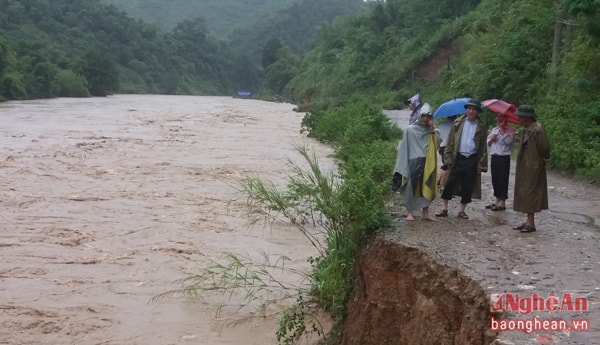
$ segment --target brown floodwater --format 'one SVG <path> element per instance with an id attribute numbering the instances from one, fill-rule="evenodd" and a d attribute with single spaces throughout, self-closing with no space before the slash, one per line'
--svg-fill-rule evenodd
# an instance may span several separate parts
<path id="1" fill-rule="evenodd" d="M 118 95 L 105 98 L 59 99 L 0 103 L 0 315 L 0 344 L 275 344 L 276 316 L 260 318 L 252 308 L 226 308 L 219 315 L 217 306 L 227 300 L 215 294 L 200 301 L 192 301 L 175 295 L 152 301 L 153 297 L 180 287 L 175 281 L 198 271 L 227 252 L 259 259 L 263 252 L 273 256 L 286 255 L 288 267 L 308 270 L 307 258 L 317 252 L 302 235 L 284 223 L 250 225 L 240 206 L 244 199 L 236 192 L 240 181 L 251 173 L 282 187 L 291 172 L 287 160 L 304 163 L 294 146 L 305 145 L 330 169 L 330 149 L 300 134 L 300 124 L 303 114 L 292 111 L 293 105 L 222 97 L 139 95 Z M 284 274 L 285 283 L 300 284 L 301 277 Z"/>

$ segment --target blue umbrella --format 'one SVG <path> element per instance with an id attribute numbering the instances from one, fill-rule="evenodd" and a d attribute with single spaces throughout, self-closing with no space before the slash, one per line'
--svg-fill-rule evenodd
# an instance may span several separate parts
<path id="1" fill-rule="evenodd" d="M 444 103 L 438 107 L 434 114 L 434 119 L 447 117 L 461 114 L 466 112 L 464 107 L 468 102 L 471 98 L 455 98 Z"/>

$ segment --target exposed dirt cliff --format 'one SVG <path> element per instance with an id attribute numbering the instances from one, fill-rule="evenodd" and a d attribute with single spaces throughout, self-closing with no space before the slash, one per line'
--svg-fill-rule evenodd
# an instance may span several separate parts
<path id="1" fill-rule="evenodd" d="M 441 265 L 419 249 L 383 240 L 377 240 L 364 250 L 356 264 L 356 283 L 354 291 L 350 298 L 348 317 L 344 326 L 343 345 L 421 344 L 425 345 L 438 344 L 490 344 L 494 339 L 494 335 L 488 332 L 489 306 L 485 292 L 478 283 L 463 275 L 456 269 Z"/>

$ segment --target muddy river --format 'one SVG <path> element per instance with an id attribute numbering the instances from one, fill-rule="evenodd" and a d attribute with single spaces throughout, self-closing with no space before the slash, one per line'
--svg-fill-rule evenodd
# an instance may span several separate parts
<path id="1" fill-rule="evenodd" d="M 298 131 L 303 114 L 292 112 L 293 105 L 220 97 L 120 95 L 105 98 L 59 99 L 0 103 L 0 295 L 0 344 L 275 344 L 276 317 L 255 318 L 253 309 L 232 310 L 216 315 L 216 306 L 224 301 L 219 295 L 200 301 L 193 301 L 177 296 L 151 301 L 155 296 L 180 287 L 175 281 L 197 271 L 213 260 L 220 261 L 225 251 L 252 257 L 262 252 L 272 255 L 286 254 L 292 267 L 308 269 L 307 258 L 316 252 L 305 238 L 285 224 L 250 225 L 240 209 L 238 182 L 249 174 L 256 174 L 283 187 L 290 170 L 286 159 L 303 162 L 294 145 L 306 145 L 326 162 L 331 150 L 307 138 Z"/>

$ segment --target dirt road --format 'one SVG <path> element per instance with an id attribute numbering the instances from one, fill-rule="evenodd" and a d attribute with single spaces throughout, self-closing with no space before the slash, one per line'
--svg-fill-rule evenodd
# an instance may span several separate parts
<path id="1" fill-rule="evenodd" d="M 286 160 L 302 161 L 293 145 L 305 143 L 322 158 L 331 151 L 299 134 L 301 115 L 292 111 L 293 105 L 220 97 L 118 95 L 106 98 L 45 100 L 0 103 L 0 326 L 0 344 L 157 344 L 276 344 L 274 318 L 254 319 L 228 327 L 230 321 L 252 316 L 252 309 L 228 314 L 226 309 L 220 321 L 214 318 L 216 304 L 224 301 L 221 297 L 193 303 L 177 297 L 149 303 L 151 297 L 179 287 L 174 281 L 196 271 L 211 260 L 219 260 L 225 251 L 256 257 L 260 250 L 272 255 L 285 254 L 291 259 L 290 266 L 307 268 L 306 258 L 316 252 L 302 236 L 283 224 L 275 224 L 272 228 L 249 227 L 237 204 L 227 205 L 235 197 L 237 184 L 246 174 L 255 173 L 282 186 L 289 171 Z"/>

